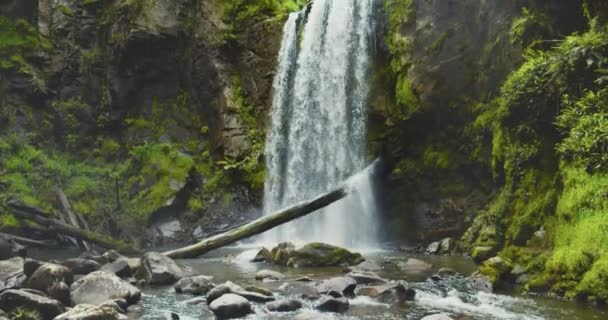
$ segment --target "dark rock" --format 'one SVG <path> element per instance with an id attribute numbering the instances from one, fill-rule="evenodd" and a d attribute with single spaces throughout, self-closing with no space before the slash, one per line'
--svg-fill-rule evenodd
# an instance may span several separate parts
<path id="1" fill-rule="evenodd" d="M 42 265 L 44 264 L 44 262 L 37 260 L 29 258 L 26 258 L 23 267 L 23 271 L 26 276 L 29 277 Z"/>
<path id="2" fill-rule="evenodd" d="M 111 273 L 103 271 L 96 271 L 78 280 L 71 285 L 71 298 L 74 305 L 83 304 L 89 304 L 98 305 L 109 300 L 120 299 L 124 299 L 129 304 L 135 303 L 141 298 L 141 293 L 139 289 Z"/>
<path id="3" fill-rule="evenodd" d="M 257 280 L 262 280 L 269 279 L 278 281 L 282 280 L 286 277 L 284 275 L 278 272 L 270 270 L 261 270 L 256 273 L 255 278 Z"/>
<path id="4" fill-rule="evenodd" d="M 72 259 L 68 259 L 62 262 L 62 264 L 72 270 L 72 274 L 86 275 L 92 272 L 100 270 L 100 265 L 96 261 L 79 258 L 74 258 Z"/>
<path id="5" fill-rule="evenodd" d="M 378 300 L 385 303 L 399 302 L 410 301 L 414 301 L 416 293 L 416 291 L 408 287 L 402 282 L 392 284 L 386 286 L 388 287 L 379 294 Z"/>
<path id="6" fill-rule="evenodd" d="M 376 272 L 380 271 L 384 268 L 376 262 L 367 260 L 367 261 L 362 262 L 350 270 L 353 271 L 357 271 L 359 270 L 371 272 Z"/>
<path id="7" fill-rule="evenodd" d="M 216 286 L 207 293 L 207 301 L 210 305 L 210 303 L 224 295 L 232 292 L 230 287 L 224 284 Z"/>
<path id="8" fill-rule="evenodd" d="M 19 290 L 10 289 L 5 291 L 0 294 L 0 309 L 10 312 L 18 308 L 23 308 L 37 311 L 46 319 L 52 319 L 65 311 L 63 305 L 58 301 Z"/>
<path id="9" fill-rule="evenodd" d="M 144 278 L 148 284 L 155 285 L 163 285 L 172 284 L 184 277 L 190 275 L 174 262 L 171 258 L 156 252 L 147 252 L 142 258 L 142 265 Z"/>
<path id="10" fill-rule="evenodd" d="M 493 291 L 493 285 L 491 280 L 489 277 L 481 275 L 474 275 L 470 277 L 469 276 L 468 283 L 469 285 L 472 289 L 488 293 L 492 293 Z"/>
<path id="11" fill-rule="evenodd" d="M 9 259 L 15 257 L 20 257 L 24 258 L 28 252 L 25 247 L 13 241 L 5 240 L 7 239 L 0 238 L 0 260 L 4 260 Z"/>
<path id="12" fill-rule="evenodd" d="M 495 255 L 498 251 L 496 247 L 488 246 L 477 246 L 472 249 L 471 257 L 472 257 L 474 261 L 479 262 L 479 263 L 486 260 Z"/>
<path id="13" fill-rule="evenodd" d="M 133 274 L 128 262 L 126 259 L 120 259 L 110 263 L 106 264 L 101 267 L 101 270 L 116 274 L 119 277 L 124 278 L 128 278 L 132 276 Z"/>
<path id="14" fill-rule="evenodd" d="M 207 294 L 210 290 L 214 288 L 215 286 L 212 281 L 212 277 L 208 276 L 200 275 L 199 276 L 187 277 L 181 279 L 175 284 L 174 288 L 176 292 L 181 293 L 185 293 L 197 295 L 203 295 Z"/>
<path id="15" fill-rule="evenodd" d="M 298 310 L 298 309 L 302 308 L 302 303 L 297 300 L 291 299 L 289 300 L 281 300 L 270 302 L 266 305 L 266 306 L 269 311 L 276 312 L 290 312 Z"/>
<path id="16" fill-rule="evenodd" d="M 245 316 L 252 312 L 251 304 L 248 300 L 238 295 L 227 293 L 216 299 L 210 303 L 210 309 L 218 318 L 223 319 L 228 319 L 244 317 Z"/>
<path id="17" fill-rule="evenodd" d="M 263 303 L 273 301 L 275 300 L 275 298 L 271 296 L 269 296 L 255 292 L 245 291 L 246 290 L 242 290 L 238 291 L 233 291 L 232 293 L 239 295 L 245 298 L 250 301 L 254 302 Z"/>
<path id="18" fill-rule="evenodd" d="M 272 261 L 271 256 L 271 254 L 269 250 L 265 248 L 262 248 L 256 255 L 252 261 L 253 262 L 270 262 Z"/>
<path id="19" fill-rule="evenodd" d="M 454 319 L 445 314 L 434 314 L 436 315 L 432 315 L 426 316 L 420 320 L 452 320 Z"/>
<path id="20" fill-rule="evenodd" d="M 323 295 L 320 299 L 316 308 L 321 311 L 341 313 L 346 311 L 348 309 L 349 305 L 348 299 L 343 297 L 339 298 L 335 298 L 327 295 Z"/>
<path id="21" fill-rule="evenodd" d="M 313 281 L 310 277 L 304 276 L 306 277 L 301 277 L 294 280 L 294 281 L 301 282 L 311 282 Z"/>
<path id="22" fill-rule="evenodd" d="M 69 306 L 71 302 L 70 299 L 70 288 L 66 283 L 62 282 L 57 282 L 53 284 L 48 288 L 47 292 L 50 298 L 60 301 L 63 305 Z"/>
<path id="23" fill-rule="evenodd" d="M 361 272 L 352 272 L 347 274 L 346 276 L 355 279 L 358 285 L 379 284 L 384 283 L 388 282 L 387 281 L 376 274 L 372 272 L 367 272 L 363 271 Z"/>
<path id="24" fill-rule="evenodd" d="M 337 278 L 332 278 L 324 281 L 320 284 L 317 287 L 318 292 L 322 294 L 326 294 L 332 291 L 338 292 L 344 296 L 352 296 L 357 285 L 357 282 L 353 278 L 347 277 L 335 277 Z"/>
<path id="25" fill-rule="evenodd" d="M 28 287 L 34 289 L 45 292 L 54 284 L 58 282 L 63 282 L 67 284 L 71 284 L 73 279 L 73 275 L 71 270 L 67 267 L 62 265 L 50 263 L 45 263 L 36 270 L 28 280 Z"/>
<path id="26" fill-rule="evenodd" d="M 335 290 L 332 290 L 328 292 L 327 291 L 326 295 L 336 298 L 340 298 L 345 296 L 340 292 Z"/>
<path id="27" fill-rule="evenodd" d="M 54 320 L 106 320 L 110 320 L 119 319 L 119 310 L 114 306 L 107 304 L 97 306 L 86 304 L 80 304 L 66 312 L 56 317 Z"/>

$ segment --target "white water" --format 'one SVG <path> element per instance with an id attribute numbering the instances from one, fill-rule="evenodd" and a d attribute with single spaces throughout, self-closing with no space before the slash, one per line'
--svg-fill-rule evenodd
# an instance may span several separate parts
<path id="1" fill-rule="evenodd" d="M 366 125 L 370 40 L 374 22 L 372 18 L 373 0 L 315 0 L 308 17 L 298 12 L 291 14 L 284 28 L 282 46 L 278 60 L 278 68 L 274 83 L 274 94 L 271 115 L 271 127 L 266 144 L 267 170 L 264 205 L 265 212 L 270 212 L 316 196 L 330 189 L 365 168 Z M 349 180 L 348 184 L 352 191 L 348 198 L 319 212 L 268 232 L 263 238 L 263 242 L 274 243 L 281 241 L 303 242 L 320 241 L 347 247 L 366 248 L 375 246 L 376 236 L 375 202 L 368 172 L 364 171 Z M 303 37 L 299 44 L 298 27 L 303 23 Z"/>

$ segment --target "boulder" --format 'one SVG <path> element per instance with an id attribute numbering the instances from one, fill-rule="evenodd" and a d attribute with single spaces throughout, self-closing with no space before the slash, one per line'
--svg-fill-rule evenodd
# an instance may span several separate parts
<path id="1" fill-rule="evenodd" d="M 49 297 L 56 300 L 60 301 L 63 304 L 69 306 L 71 302 L 70 297 L 70 287 L 64 282 L 56 282 L 49 287 L 47 291 Z"/>
<path id="2" fill-rule="evenodd" d="M 423 317 L 421 320 L 452 320 L 454 319 L 445 314 L 433 314 L 435 315 L 431 315 Z"/>
<path id="3" fill-rule="evenodd" d="M 96 271 L 78 280 L 72 284 L 70 289 L 71 293 L 71 298 L 74 305 L 83 304 L 88 304 L 99 305 L 109 300 L 120 299 L 124 299 L 129 304 L 137 303 L 141 296 L 140 290 L 112 273 L 101 271 Z"/>
<path id="4" fill-rule="evenodd" d="M 492 293 L 493 291 L 493 285 L 491 280 L 489 277 L 482 275 L 476 274 L 468 278 L 468 283 L 469 287 L 475 290 L 484 292 L 488 293 Z"/>
<path id="5" fill-rule="evenodd" d="M 4 260 L 9 259 L 15 257 L 20 257 L 24 258 L 28 252 L 25 247 L 13 241 L 5 240 L 7 239 L 0 238 L 0 260 Z"/>
<path id="6" fill-rule="evenodd" d="M 387 281 L 376 274 L 372 272 L 367 272 L 363 271 L 361 272 L 351 272 L 346 275 L 348 277 L 352 278 L 356 281 L 358 285 L 379 284 L 386 283 Z"/>
<path id="7" fill-rule="evenodd" d="M 416 291 L 410 288 L 402 282 L 398 282 L 389 285 L 379 294 L 378 300 L 385 303 L 401 302 L 408 301 L 414 301 L 416 295 Z"/>
<path id="8" fill-rule="evenodd" d="M 101 319 L 106 320 L 110 320 L 119 319 L 120 311 L 110 304 L 106 304 L 98 306 L 87 304 L 80 304 L 66 312 L 58 316 L 53 320 L 99 320 Z"/>
<path id="9" fill-rule="evenodd" d="M 474 261 L 479 263 L 486 260 L 496 254 L 498 250 L 497 249 L 496 247 L 488 246 L 477 246 L 472 249 L 471 253 L 471 257 L 472 257 Z"/>
<path id="10" fill-rule="evenodd" d="M 255 286 L 249 286 L 245 288 L 246 291 L 253 292 L 265 295 L 266 296 L 273 296 L 273 293 L 267 289 Z"/>
<path id="11" fill-rule="evenodd" d="M 285 266 L 288 262 L 292 255 L 295 250 L 295 245 L 289 242 L 281 243 L 272 249 L 270 257 L 272 263 Z"/>
<path id="12" fill-rule="evenodd" d="M 132 276 L 133 274 L 132 270 L 127 260 L 125 259 L 119 259 L 111 263 L 106 264 L 101 267 L 101 270 L 108 272 L 113 273 L 122 278 L 128 278 Z"/>
<path id="13" fill-rule="evenodd" d="M 92 272 L 96 271 L 100 269 L 100 264 L 95 261 L 79 258 L 74 258 L 72 259 L 68 259 L 62 262 L 61 264 L 71 269 L 73 275 L 79 274 L 80 275 L 86 275 Z"/>
<path id="14" fill-rule="evenodd" d="M 295 311 L 301 308 L 302 308 L 302 303 L 300 301 L 292 299 L 286 300 L 280 300 L 267 303 L 266 306 L 267 309 L 272 312 L 290 312 Z"/>
<path id="15" fill-rule="evenodd" d="M 21 285 L 25 276 L 23 270 L 24 272 L 24 259 L 20 257 L 15 257 L 10 259 L 0 261 L 0 289 L 5 288 L 17 287 Z"/>
<path id="16" fill-rule="evenodd" d="M 344 312 L 348 309 L 349 305 L 348 299 L 344 297 L 339 298 L 335 298 L 327 295 L 323 295 L 320 299 L 316 307 L 319 310 L 323 311 L 340 313 Z"/>
<path id="17" fill-rule="evenodd" d="M 212 281 L 212 277 L 208 276 L 201 275 L 197 276 L 187 277 L 181 279 L 175 284 L 174 288 L 177 293 L 186 293 L 196 295 L 203 295 L 207 294 L 210 290 L 214 288 L 215 286 Z"/>
<path id="18" fill-rule="evenodd" d="M 42 315 L 44 319 L 52 319 L 65 311 L 64 307 L 59 301 L 20 290 L 15 290 L 11 289 L 5 291 L 0 294 L 0 309 L 9 312 L 19 308 L 34 310 L 38 311 Z"/>
<path id="19" fill-rule="evenodd" d="M 506 261 L 500 257 L 496 256 L 488 259 L 483 263 L 485 267 L 486 266 L 489 267 L 495 270 L 501 275 L 503 275 L 511 272 L 512 268 L 511 264 Z"/>
<path id="20" fill-rule="evenodd" d="M 438 242 L 434 242 L 429 245 L 426 250 L 426 253 L 431 254 L 435 254 L 439 253 L 440 243 L 440 242 L 436 241 Z"/>
<path id="21" fill-rule="evenodd" d="M 261 270 L 256 273 L 255 278 L 257 280 L 263 280 L 268 279 L 277 281 L 282 280 L 286 277 L 282 274 L 278 272 L 270 270 Z"/>
<path id="22" fill-rule="evenodd" d="M 210 305 L 210 303 L 224 295 L 232 292 L 230 287 L 224 284 L 222 284 L 217 286 L 210 290 L 207 294 L 207 301 Z"/>
<path id="23" fill-rule="evenodd" d="M 252 261 L 250 262 L 270 262 L 271 260 L 271 254 L 269 250 L 265 248 L 262 248 L 256 255 Z"/>
<path id="24" fill-rule="evenodd" d="M 448 237 L 440 241 L 439 245 L 439 249 L 438 253 L 441 254 L 447 254 L 451 253 L 454 249 L 456 245 L 454 240 L 453 239 Z"/>
<path id="25" fill-rule="evenodd" d="M 306 245 L 298 250 L 292 251 L 286 264 L 287 266 L 300 267 L 318 267 L 341 266 L 347 266 L 356 265 L 366 260 L 358 253 L 353 253 L 343 248 L 321 243 L 312 243 Z"/>
<path id="26" fill-rule="evenodd" d="M 251 304 L 248 300 L 238 295 L 230 293 L 227 293 L 216 299 L 210 303 L 210 309 L 218 318 L 223 319 L 228 319 L 244 317 L 252 312 Z"/>
<path id="27" fill-rule="evenodd" d="M 28 287 L 39 291 L 46 292 L 54 284 L 58 282 L 63 282 L 67 284 L 71 284 L 73 279 L 73 275 L 71 270 L 67 267 L 62 265 L 51 263 L 45 263 L 36 270 L 31 276 L 28 280 Z"/>
<path id="28" fill-rule="evenodd" d="M 106 262 L 102 264 L 109 263 L 110 263 L 122 258 L 126 258 L 125 257 L 121 255 L 121 254 L 114 250 L 110 250 L 101 255 L 101 257 L 105 259 Z"/>
<path id="29" fill-rule="evenodd" d="M 274 297 L 265 295 L 257 292 L 248 291 L 230 281 L 225 282 L 225 283 L 215 287 L 209 291 L 207 295 L 208 304 L 215 300 L 224 295 L 229 293 L 234 294 L 241 296 L 246 299 L 253 302 L 261 302 L 259 303 L 274 301 L 275 299 Z"/>
<path id="30" fill-rule="evenodd" d="M 357 283 L 355 279 L 348 277 L 336 277 L 324 281 L 320 283 L 317 287 L 318 292 L 322 294 L 327 294 L 333 291 L 338 293 L 344 296 L 353 296 Z"/>
<path id="31" fill-rule="evenodd" d="M 38 268 L 44 264 L 44 262 L 37 260 L 29 258 L 26 258 L 23 267 L 23 271 L 26 276 L 26 277 L 30 277 Z"/>
<path id="32" fill-rule="evenodd" d="M 168 257 L 159 253 L 153 252 L 148 252 L 141 258 L 144 278 L 149 285 L 165 285 L 172 284 L 179 280 L 185 276 L 188 276 L 188 273 L 175 263 L 175 261 Z"/>

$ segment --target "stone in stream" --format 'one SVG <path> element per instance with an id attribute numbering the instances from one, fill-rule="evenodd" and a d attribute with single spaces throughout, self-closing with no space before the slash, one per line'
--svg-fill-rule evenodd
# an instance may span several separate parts
<path id="1" fill-rule="evenodd" d="M 149 320 L 179 320 L 180 318 L 178 314 L 170 311 L 163 311 L 151 317 L 147 318 Z"/>
<path id="2" fill-rule="evenodd" d="M 344 297 L 339 298 L 335 298 L 327 295 L 322 295 L 316 307 L 319 310 L 329 312 L 333 312 L 340 313 L 344 312 L 348 309 L 349 305 L 348 299 Z"/>
<path id="3" fill-rule="evenodd" d="M 362 271 L 360 272 L 351 272 L 346 275 L 348 277 L 355 279 L 358 285 L 362 285 L 377 284 L 387 283 L 387 281 L 376 274 L 372 272 L 368 272 Z"/>
<path id="4" fill-rule="evenodd" d="M 78 280 L 71 285 L 71 298 L 74 305 L 83 304 L 88 304 L 99 305 L 109 300 L 120 299 L 124 299 L 129 304 L 137 303 L 141 296 L 140 290 L 114 274 L 103 271 L 96 271 Z"/>
<path id="5" fill-rule="evenodd" d="M 445 267 L 443 268 L 442 268 L 437 271 L 437 275 L 440 277 L 446 277 L 453 276 L 458 274 L 458 272 L 453 269 Z"/>
<path id="6" fill-rule="evenodd" d="M 357 281 L 352 278 L 348 277 L 335 277 L 322 282 L 316 287 L 319 293 L 323 294 L 327 294 L 333 291 L 339 293 L 344 296 L 352 296 L 357 285 Z"/>
<path id="7" fill-rule="evenodd" d="M 246 291 L 258 293 L 267 296 L 273 296 L 273 293 L 267 289 L 255 286 L 249 286 L 245 288 Z"/>
<path id="8" fill-rule="evenodd" d="M 148 252 L 141 258 L 144 278 L 149 285 L 165 285 L 172 284 L 184 277 L 191 275 L 176 264 L 171 258 L 156 252 Z"/>
<path id="9" fill-rule="evenodd" d="M 101 267 L 101 270 L 116 274 L 118 276 L 122 278 L 128 278 L 132 276 L 133 272 L 127 260 L 125 259 L 120 259 L 110 263 L 106 264 Z"/>
<path id="10" fill-rule="evenodd" d="M 433 314 L 435 315 L 431 315 L 423 317 L 421 320 L 452 320 L 454 319 L 445 314 Z"/>
<path id="11" fill-rule="evenodd" d="M 468 286 L 475 290 L 488 293 L 492 293 L 493 291 L 493 285 L 489 277 L 483 275 L 475 274 L 468 278 Z"/>
<path id="12" fill-rule="evenodd" d="M 354 253 L 342 248 L 323 243 L 310 243 L 301 248 L 295 250 L 292 244 L 281 244 L 273 249 L 271 253 L 272 260 L 275 264 L 294 267 L 319 267 L 342 266 L 350 266 L 358 264 L 366 260 L 358 253 Z"/>
<path id="13" fill-rule="evenodd" d="M 28 287 L 39 291 L 46 292 L 54 284 L 58 282 L 63 282 L 67 284 L 71 284 L 73 279 L 73 275 L 71 270 L 67 267 L 62 265 L 51 263 L 45 263 L 37 269 L 27 281 Z"/>
<path id="14" fill-rule="evenodd" d="M 267 309 L 272 312 L 290 312 L 295 311 L 301 308 L 302 308 L 302 303 L 300 301 L 292 299 L 287 300 L 283 299 L 267 303 L 266 306 Z"/>
<path id="15" fill-rule="evenodd" d="M 49 287 L 47 291 L 49 297 L 56 300 L 60 301 L 63 304 L 69 306 L 71 302 L 70 299 L 70 288 L 66 283 L 62 282 L 56 282 Z"/>
<path id="16" fill-rule="evenodd" d="M 426 249 L 426 253 L 431 254 L 435 254 L 439 253 L 440 243 L 439 241 L 435 242 L 432 242 Z"/>
<path id="17" fill-rule="evenodd" d="M 62 265 L 67 267 L 71 270 L 73 275 L 86 275 L 100 269 L 100 264 L 95 261 L 86 259 L 78 258 L 74 258 L 72 259 L 68 259 L 62 262 Z"/>
<path id="18" fill-rule="evenodd" d="M 10 312 L 20 308 L 38 311 L 42 315 L 44 319 L 52 319 L 65 311 L 64 307 L 59 301 L 27 292 L 20 290 L 9 289 L 0 294 L 0 309 Z"/>
<path id="19" fill-rule="evenodd" d="M 23 266 L 23 271 L 26 276 L 26 277 L 30 277 L 38 268 L 44 264 L 44 262 L 37 260 L 29 258 L 26 258 L 24 263 Z M 0 267 L 0 271 L 1 269 L 3 267 Z"/>
<path id="20" fill-rule="evenodd" d="M 83 320 L 116 319 L 120 319 L 120 313 L 118 309 L 110 304 L 106 304 L 98 306 L 87 304 L 80 304 L 66 312 L 61 314 L 52 320 Z"/>
<path id="21" fill-rule="evenodd" d="M 449 238 L 442 239 L 439 244 L 439 249 L 438 253 L 441 254 L 448 254 L 452 252 L 456 245 L 454 240 L 453 239 L 448 237 Z"/>
<path id="22" fill-rule="evenodd" d="M 223 319 L 228 319 L 244 317 L 245 316 L 252 312 L 251 304 L 248 300 L 238 295 L 230 293 L 227 293 L 216 299 L 212 302 L 209 306 L 211 310 L 218 318 Z"/>
<path id="23" fill-rule="evenodd" d="M 270 262 L 272 261 L 271 256 L 271 254 L 269 250 L 265 248 L 262 248 L 256 255 L 252 261 L 250 262 Z"/>
<path id="24" fill-rule="evenodd" d="M 216 286 L 212 281 L 213 277 L 209 276 L 200 275 L 198 276 L 186 277 L 179 280 L 174 286 L 175 291 L 178 293 L 186 293 L 196 295 L 203 295 L 208 293 L 212 289 Z"/>
<path id="25" fill-rule="evenodd" d="M 256 273 L 255 278 L 257 280 L 262 280 L 269 279 L 277 281 L 283 280 L 285 277 L 284 275 L 278 272 L 270 270 L 261 270 Z"/>
<path id="26" fill-rule="evenodd" d="M 209 291 L 207 295 L 207 299 L 208 303 L 210 303 L 224 295 L 229 293 L 238 295 L 243 297 L 249 301 L 262 303 L 266 302 L 275 301 L 275 297 L 269 296 L 255 292 L 250 292 L 235 284 L 230 281 L 225 282 L 225 283 L 215 287 Z"/>

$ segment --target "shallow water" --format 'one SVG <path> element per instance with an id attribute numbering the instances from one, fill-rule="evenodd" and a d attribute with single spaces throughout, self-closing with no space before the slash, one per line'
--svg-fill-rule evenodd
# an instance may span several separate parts
<path id="1" fill-rule="evenodd" d="M 577 320 L 608 319 L 608 313 L 602 311 L 548 298 L 525 296 L 512 296 L 474 292 L 467 288 L 464 277 L 452 277 L 439 282 L 425 280 L 434 272 L 443 267 L 449 267 L 463 274 L 469 274 L 476 268 L 474 263 L 467 258 L 455 256 L 413 256 L 398 252 L 371 252 L 364 254 L 368 260 L 380 263 L 385 268 L 377 274 L 392 280 L 407 280 L 412 288 L 416 289 L 417 293 L 415 301 L 401 304 L 389 305 L 376 302 L 370 298 L 360 297 L 350 300 L 350 307 L 345 314 L 320 313 L 314 310 L 314 302 L 304 302 L 304 309 L 294 313 L 269 313 L 265 311 L 262 304 L 254 304 L 255 313 L 246 318 L 251 320 L 274 319 L 293 319 L 295 314 L 303 312 L 310 313 L 313 319 L 333 319 L 337 320 L 356 319 L 367 320 L 390 319 L 419 319 L 427 314 L 446 313 L 457 319 L 486 320 L 501 319 L 526 320 L 549 319 L 572 319 Z M 254 285 L 266 288 L 283 297 L 298 297 L 304 284 L 293 280 L 306 275 L 316 281 L 343 274 L 342 268 L 299 269 L 275 267 L 262 263 L 249 263 L 258 249 L 228 248 L 207 255 L 197 260 L 180 260 L 179 263 L 197 273 L 213 276 L 215 284 L 230 280 L 242 286 Z M 195 297 L 188 295 L 179 295 L 174 293 L 172 287 L 145 289 L 139 308 L 129 314 L 131 319 L 147 319 L 166 311 L 171 311 L 180 315 L 181 319 L 215 319 L 206 304 L 190 305 L 184 302 Z M 395 264 L 413 257 L 433 264 L 433 270 L 429 272 L 404 274 Z M 262 269 L 271 269 L 281 272 L 287 276 L 287 281 L 271 283 L 263 283 L 254 279 L 255 272 Z"/>

